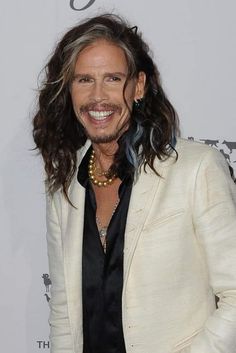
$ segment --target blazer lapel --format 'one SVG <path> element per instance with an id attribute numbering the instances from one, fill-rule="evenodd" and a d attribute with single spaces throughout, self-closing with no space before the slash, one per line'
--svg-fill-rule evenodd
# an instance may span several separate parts
<path id="1" fill-rule="evenodd" d="M 65 284 L 68 300 L 68 312 L 74 337 L 76 344 L 79 342 L 79 346 L 83 342 L 82 331 L 82 253 L 83 232 L 84 216 L 85 190 L 77 180 L 77 171 L 76 171 L 69 190 L 69 197 L 72 203 L 76 207 L 72 207 L 66 200 L 65 202 L 68 209 L 67 223 L 65 228 L 64 241 L 64 257 L 65 279 Z M 78 156 L 78 165 L 79 165 L 91 142 L 88 142 L 80 152 Z"/>
<path id="2" fill-rule="evenodd" d="M 143 167 L 141 173 L 139 176 L 137 181 L 134 185 L 132 191 L 129 208 L 126 227 L 125 235 L 124 258 L 124 288 L 125 288 L 128 276 L 129 271 L 133 256 L 136 246 L 144 225 L 153 201 L 157 192 L 161 177 L 159 177 L 152 171 L 148 168 L 146 174 L 143 169 Z M 158 171 L 161 175 L 162 170 L 160 162 L 158 165 Z"/>

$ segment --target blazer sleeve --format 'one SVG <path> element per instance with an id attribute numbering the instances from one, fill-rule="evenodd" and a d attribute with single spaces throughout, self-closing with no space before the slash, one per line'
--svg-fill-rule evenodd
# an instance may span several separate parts
<path id="1" fill-rule="evenodd" d="M 49 264 L 49 271 L 52 284 L 51 287 L 51 298 L 49 302 L 50 308 L 49 324 L 50 326 L 50 353 L 74 353 L 73 343 L 68 315 L 66 291 L 65 290 L 65 284 L 63 260 L 63 252 L 60 223 L 54 202 L 54 197 L 47 195 L 46 200 L 46 211 L 47 233 L 47 244 Z"/>
<path id="2" fill-rule="evenodd" d="M 199 166 L 196 176 L 193 197 L 193 218 L 197 237 L 204 254 L 208 270 L 209 284 L 215 295 L 219 298 L 218 307 L 208 319 L 201 333 L 197 335 L 186 353 L 236 353 L 236 187 L 229 173 L 229 167 L 224 157 L 216 150 L 212 148 L 206 153 Z"/>

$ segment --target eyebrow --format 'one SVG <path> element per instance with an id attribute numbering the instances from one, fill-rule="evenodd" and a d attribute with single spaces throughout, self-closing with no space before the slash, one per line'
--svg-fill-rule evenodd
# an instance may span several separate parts
<path id="1" fill-rule="evenodd" d="M 106 77 L 107 76 L 121 76 L 125 78 L 127 77 L 127 73 L 126 75 L 124 72 L 117 71 L 119 72 L 106 72 L 102 75 Z M 92 77 L 93 75 L 86 73 L 78 73 L 73 76 L 74 79 L 84 77 Z"/>

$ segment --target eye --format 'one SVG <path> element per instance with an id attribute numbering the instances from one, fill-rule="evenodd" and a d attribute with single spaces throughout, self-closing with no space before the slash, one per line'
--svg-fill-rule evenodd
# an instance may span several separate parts
<path id="1" fill-rule="evenodd" d="M 106 81 L 112 83 L 117 83 L 121 82 L 121 77 L 120 77 L 116 75 L 110 75 L 106 77 Z"/>
<path id="2" fill-rule="evenodd" d="M 109 79 L 114 82 L 118 82 L 121 81 L 121 78 L 117 76 L 113 76 Z"/>
<path id="3" fill-rule="evenodd" d="M 76 76 L 75 74 L 74 80 L 73 78 L 74 83 L 79 84 L 87 84 L 93 82 L 93 78 L 89 75 L 86 75 L 78 74 Z"/>
<path id="4" fill-rule="evenodd" d="M 80 83 L 88 83 L 92 82 L 92 79 L 89 77 L 85 77 L 87 76 L 79 78 L 78 78 L 77 82 Z"/>

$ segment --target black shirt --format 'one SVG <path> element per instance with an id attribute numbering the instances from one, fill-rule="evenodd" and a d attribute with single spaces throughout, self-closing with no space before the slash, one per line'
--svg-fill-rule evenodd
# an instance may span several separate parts
<path id="1" fill-rule="evenodd" d="M 86 188 L 83 240 L 82 271 L 83 318 L 83 328 L 84 346 L 83 353 L 126 353 L 122 325 L 122 299 L 123 277 L 123 259 L 124 237 L 128 209 L 132 187 L 132 177 L 127 175 L 124 170 L 120 170 L 118 174 L 122 181 L 119 190 L 119 195 L 120 201 L 113 215 L 108 227 L 107 234 L 107 243 L 106 254 L 104 253 L 97 227 L 96 220 L 96 203 L 94 191 L 88 177 L 88 163 L 91 152 L 91 148 L 86 154 L 80 165 L 78 173 L 78 180 L 82 186 Z"/>

